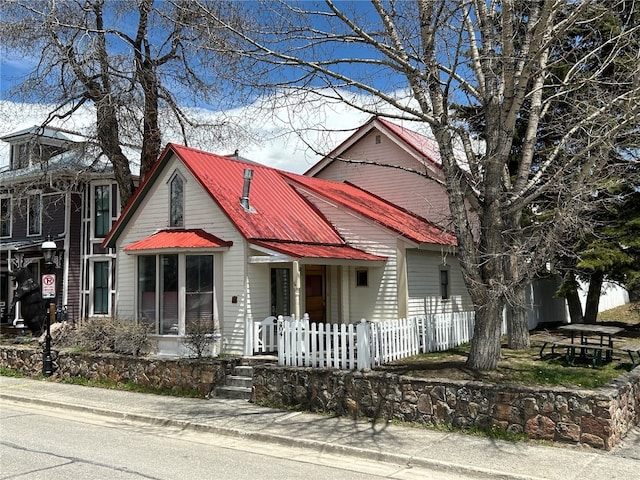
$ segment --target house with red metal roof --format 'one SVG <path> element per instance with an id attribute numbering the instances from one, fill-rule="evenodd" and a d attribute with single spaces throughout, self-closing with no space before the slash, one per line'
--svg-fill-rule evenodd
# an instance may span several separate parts
<path id="1" fill-rule="evenodd" d="M 432 138 L 379 117 L 373 117 L 306 172 L 306 176 L 340 182 L 347 180 L 351 184 L 379 197 L 424 219 L 444 230 L 452 231 L 446 186 L 437 142 Z M 453 304 L 447 299 L 435 298 L 426 287 L 419 287 L 426 272 L 437 277 L 440 267 L 446 264 L 457 264 L 451 250 L 442 249 L 441 266 L 432 265 L 433 256 L 420 249 L 409 249 L 407 253 L 407 280 L 409 287 L 407 315 L 414 316 L 449 310 Z M 557 277 L 546 277 L 532 281 L 527 290 L 529 327 L 533 328 L 545 321 L 564 321 L 567 317 L 565 300 L 554 295 L 562 281 Z"/>
<path id="2" fill-rule="evenodd" d="M 384 198 L 352 184 L 293 174 L 255 163 L 169 143 L 102 244 L 117 251 L 116 315 L 149 323 L 158 354 L 185 354 L 183 340 L 194 319 L 210 318 L 224 339 L 223 353 L 246 354 L 247 326 L 273 315 L 309 315 L 312 322 L 353 323 L 363 319 L 377 321 L 407 316 L 418 304 L 431 312 L 471 310 L 471 306 L 454 255 L 456 238 L 424 218 Z"/>

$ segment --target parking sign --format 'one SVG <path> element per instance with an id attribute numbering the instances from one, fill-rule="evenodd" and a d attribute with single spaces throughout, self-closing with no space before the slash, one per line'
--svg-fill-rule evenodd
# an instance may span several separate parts
<path id="1" fill-rule="evenodd" d="M 56 279 L 55 274 L 44 274 L 42 277 L 41 287 L 42 293 L 42 299 L 50 299 L 55 298 L 56 290 Z"/>

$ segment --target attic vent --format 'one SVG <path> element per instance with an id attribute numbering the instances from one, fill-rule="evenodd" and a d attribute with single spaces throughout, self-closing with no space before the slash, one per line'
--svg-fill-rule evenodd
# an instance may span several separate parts
<path id="1" fill-rule="evenodd" d="M 375 138 L 375 144 L 381 144 L 381 135 L 376 135 Z"/>
<path id="2" fill-rule="evenodd" d="M 242 197 L 240 199 L 241 204 L 245 210 L 251 210 L 249 202 L 250 185 L 253 177 L 253 170 L 249 169 L 244 169 L 243 177 L 244 181 Z"/>

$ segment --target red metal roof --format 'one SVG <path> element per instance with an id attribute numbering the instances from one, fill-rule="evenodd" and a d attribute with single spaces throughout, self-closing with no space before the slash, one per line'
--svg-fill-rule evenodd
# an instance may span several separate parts
<path id="1" fill-rule="evenodd" d="M 174 144 L 169 144 L 128 205 L 105 240 L 104 245 L 113 246 L 126 225 L 166 163 L 175 154 L 191 172 L 231 221 L 249 242 L 296 257 L 353 259 L 358 260 L 379 260 L 384 259 L 349 246 L 329 222 L 296 188 L 307 188 L 326 198 L 375 221 L 381 225 L 419 243 L 455 244 L 454 237 L 441 231 L 426 221 L 349 184 L 344 184 L 291 174 L 269 167 Z M 164 230 L 127 246 L 126 251 L 169 248 L 217 248 L 232 245 L 202 230 Z M 249 200 L 250 209 L 245 209 L 240 202 L 243 190 L 245 169 L 253 169 L 253 177 L 250 185 Z"/>
<path id="2" fill-rule="evenodd" d="M 440 229 L 426 220 L 390 203 L 353 185 L 293 174 L 283 173 L 290 179 L 321 196 L 376 222 L 380 225 L 398 233 L 404 237 L 419 243 L 428 243 L 446 245 L 457 245 L 455 236 Z"/>
<path id="3" fill-rule="evenodd" d="M 259 164 L 250 163 L 178 145 L 171 145 L 173 150 L 201 183 L 230 219 L 247 239 L 257 239 L 329 244 L 344 244 L 343 240 L 321 214 L 286 182 L 279 170 Z M 252 210 L 248 211 L 240 204 L 239 199 L 243 191 L 243 171 L 248 168 L 254 170 L 250 186 L 249 203 Z"/>
<path id="4" fill-rule="evenodd" d="M 215 236 L 208 233 L 202 229 L 184 230 L 183 229 L 177 230 L 163 230 L 141 240 L 126 246 L 123 250 L 128 252 L 133 251 L 164 249 L 176 248 L 191 249 L 206 248 L 206 249 L 226 247 L 230 247 L 232 242 L 222 240 Z"/>
<path id="5" fill-rule="evenodd" d="M 388 257 L 377 256 L 354 248 L 347 245 L 326 245 L 302 243 L 280 242 L 258 241 L 253 241 L 250 243 L 296 258 L 328 258 L 348 260 L 384 261 Z"/>

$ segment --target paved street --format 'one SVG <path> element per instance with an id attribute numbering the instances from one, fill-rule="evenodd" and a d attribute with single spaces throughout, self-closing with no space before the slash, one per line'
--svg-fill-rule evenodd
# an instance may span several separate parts
<path id="1" fill-rule="evenodd" d="M 434 480 L 470 479 L 627 480 L 635 478 L 640 470 L 640 435 L 636 427 L 612 453 L 586 448 L 524 442 L 514 443 L 424 428 L 402 426 L 391 423 L 377 424 L 345 418 L 271 409 L 236 400 L 179 398 L 69 385 L 48 381 L 0 376 L 0 395 L 2 443 L 2 479 L 101 478 L 253 478 L 309 478 L 388 478 L 401 479 L 428 478 Z M 86 470 L 98 472 L 93 476 L 85 476 Z M 64 473 L 59 477 L 50 474 L 59 470 Z M 191 473 L 183 471 L 190 465 Z"/>
<path id="2" fill-rule="evenodd" d="M 278 445 L 188 430 L 171 426 L 153 425 L 90 414 L 0 400 L 2 437 L 0 441 L 1 479 L 84 479 L 132 480 L 137 479 L 192 479 L 231 478 L 239 480 L 298 480 L 302 478 L 309 480 L 345 478 L 356 480 L 391 478 L 401 480 L 428 478 L 436 480 L 452 480 L 466 477 L 422 468 L 414 468 L 326 453 L 296 447 L 284 448 Z"/>

